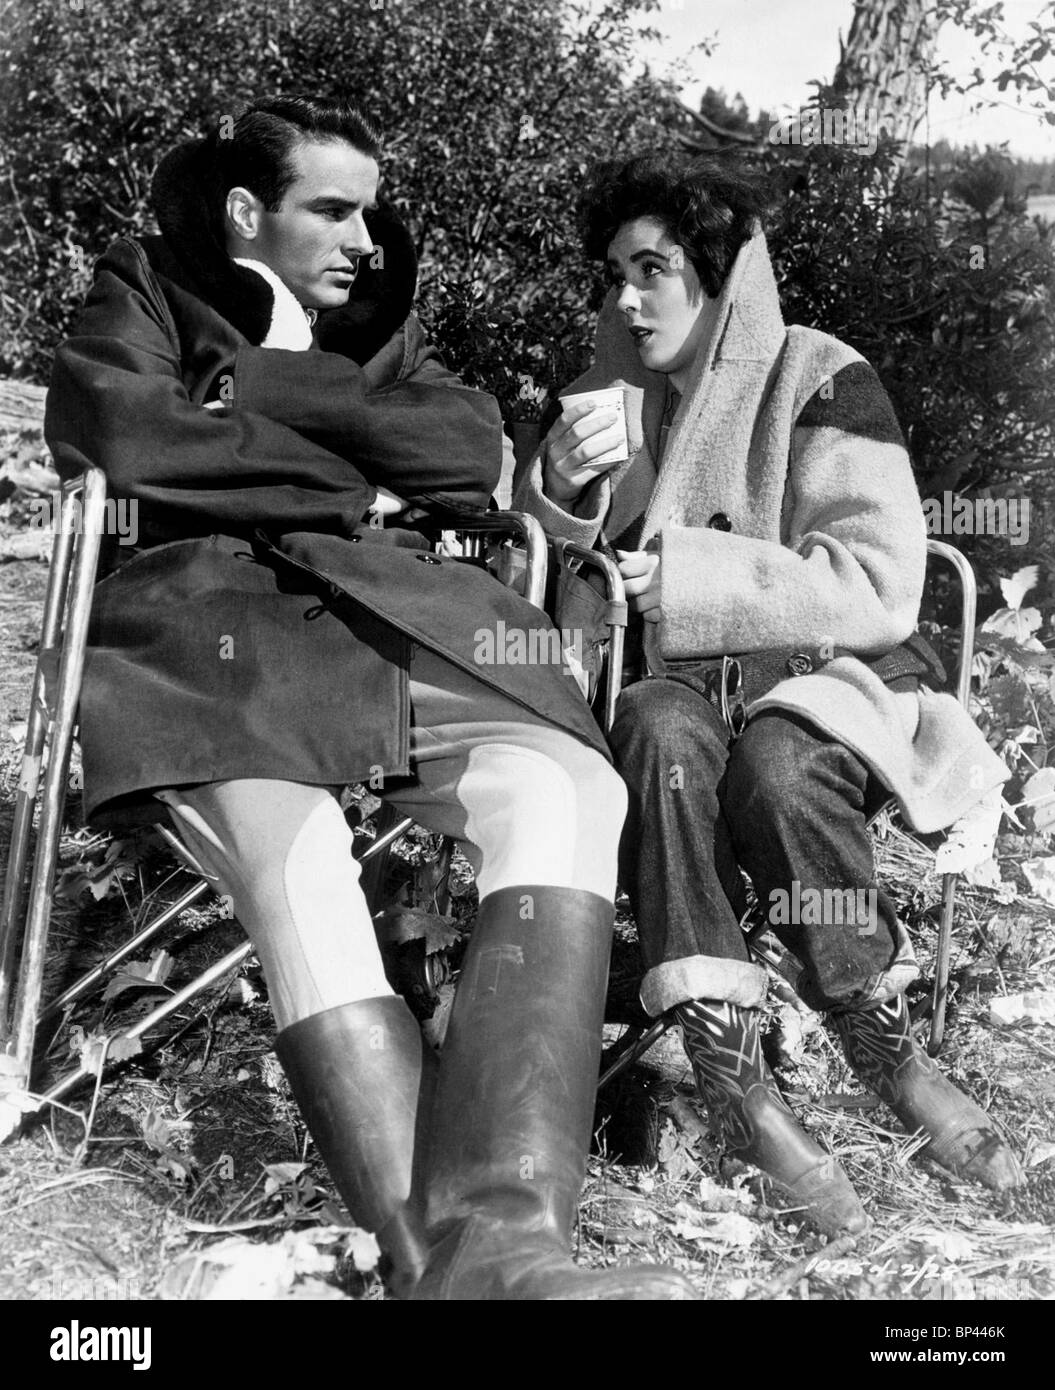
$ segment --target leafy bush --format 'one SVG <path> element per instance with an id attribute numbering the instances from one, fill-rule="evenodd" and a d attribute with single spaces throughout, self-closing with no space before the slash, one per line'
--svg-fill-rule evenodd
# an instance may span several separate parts
<path id="1" fill-rule="evenodd" d="M 1038 608 L 1048 622 L 1055 610 L 1050 539 L 1055 510 L 1055 401 L 1049 388 L 1055 366 L 1055 329 L 1051 309 L 1055 280 L 1055 251 L 1050 228 L 1030 221 L 1013 190 L 1006 161 L 992 155 L 965 164 L 942 181 L 929 180 L 925 171 L 899 168 L 895 149 L 883 142 L 873 157 L 836 145 L 768 150 L 763 158 L 783 190 L 769 235 L 787 320 L 820 328 L 850 343 L 872 362 L 894 401 L 924 498 L 965 497 L 1030 503 L 1028 537 L 1012 547 L 1007 535 L 945 534 L 945 538 L 969 554 L 979 574 L 983 613 L 999 603 L 997 577 L 1032 562 L 1049 568 L 1041 578 Z M 938 615 L 948 623 L 953 615 L 946 604 Z"/>
<path id="2" fill-rule="evenodd" d="M 894 177 L 892 149 L 884 145 L 873 159 L 836 146 L 815 147 L 797 167 L 771 239 L 787 318 L 820 327 L 852 344 L 874 363 L 892 397 L 907 437 L 921 486 L 957 487 L 1050 468 L 1055 437 L 1055 407 L 1047 384 L 1055 357 L 1055 331 L 1049 311 L 1055 282 L 1055 252 L 1049 231 L 1027 220 L 1024 202 L 1016 204 L 990 158 L 963 170 L 945 188 L 929 187 L 924 173 L 908 171 Z"/>
<path id="3" fill-rule="evenodd" d="M 8 201 L 8 226 L 0 245 L 0 371 L 47 379 L 50 353 L 65 330 L 89 280 L 91 262 L 116 235 L 149 226 L 150 172 L 167 148 L 258 94 L 310 90 L 357 100 L 387 135 L 386 189 L 408 217 L 421 257 L 420 309 L 456 369 L 498 395 L 508 414 L 523 410 L 519 372 L 541 385 L 567 380 L 589 351 L 591 273 L 580 258 L 569 218 L 577 186 L 589 162 L 621 148 L 671 140 L 660 122 L 669 96 L 661 81 L 626 78 L 641 43 L 635 20 L 658 0 L 610 0 L 598 14 L 567 0 L 539 0 L 529 7 L 496 0 L 294 0 L 278 8 L 266 0 L 220 0 L 206 8 L 187 0 L 15 0 L 2 46 L 4 78 L 0 194 Z"/>

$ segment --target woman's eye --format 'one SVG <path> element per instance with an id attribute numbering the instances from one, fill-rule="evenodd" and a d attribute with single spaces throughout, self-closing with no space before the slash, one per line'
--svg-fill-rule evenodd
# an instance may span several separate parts
<path id="1" fill-rule="evenodd" d="M 642 267 L 642 272 L 645 279 L 652 278 L 658 275 L 662 275 L 663 267 L 657 263 L 653 263 L 645 262 Z"/>

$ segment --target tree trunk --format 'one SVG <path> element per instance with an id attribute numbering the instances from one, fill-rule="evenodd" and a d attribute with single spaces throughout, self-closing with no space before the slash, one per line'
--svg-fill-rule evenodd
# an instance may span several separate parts
<path id="1" fill-rule="evenodd" d="M 933 61 L 936 36 L 940 21 L 936 18 L 934 0 L 856 0 L 853 20 L 832 85 L 835 96 L 861 117 L 874 110 L 878 123 L 890 135 L 907 144 L 926 112 L 928 86 L 925 68 Z"/>

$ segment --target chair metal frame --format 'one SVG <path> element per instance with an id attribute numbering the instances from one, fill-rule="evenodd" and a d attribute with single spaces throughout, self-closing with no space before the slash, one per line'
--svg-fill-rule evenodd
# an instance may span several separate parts
<path id="1" fill-rule="evenodd" d="M 35 1110 L 60 1099 L 97 1070 L 86 1060 L 41 1094 L 29 1094 L 38 1025 L 86 996 L 114 967 L 135 954 L 213 889 L 204 877 L 46 1006 L 41 1003 L 54 880 L 61 838 L 70 758 L 75 732 L 93 592 L 105 523 L 106 477 L 98 467 L 89 466 L 83 475 L 62 485 L 60 520 L 53 549 L 23 757 L 16 795 L 13 827 L 0 919 L 0 1097 L 19 1092 L 23 1111 L 31 1098 Z M 525 547 L 525 598 L 542 608 L 548 569 L 547 541 L 539 523 L 524 512 L 503 511 L 484 514 L 445 513 L 435 529 L 464 535 L 464 558 L 480 564 L 488 539 L 516 537 Z M 188 1002 L 237 970 L 253 950 L 247 939 L 129 1028 L 111 1035 L 103 1045 L 103 1056 L 116 1042 L 141 1038 Z M 390 849 L 414 822 L 385 807 L 376 837 L 360 857 L 374 883 Z M 200 865 L 166 825 L 155 827 L 185 867 L 200 875 Z M 24 882 L 38 801 L 40 809 L 26 909 Z M 48 672 L 57 665 L 57 679 L 51 689 Z"/>

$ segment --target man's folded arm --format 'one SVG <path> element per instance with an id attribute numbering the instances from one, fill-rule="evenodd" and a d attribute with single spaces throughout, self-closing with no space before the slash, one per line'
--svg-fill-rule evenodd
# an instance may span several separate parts
<path id="1" fill-rule="evenodd" d="M 375 487 L 350 463 L 286 425 L 249 410 L 209 411 L 191 401 L 183 384 L 174 341 L 159 307 L 112 268 L 101 268 L 75 332 L 57 351 L 47 405 L 45 433 L 61 473 L 68 478 L 90 462 L 104 468 L 113 494 L 138 500 L 147 514 L 139 521 L 143 531 L 194 534 L 217 529 L 238 535 L 261 527 L 274 531 L 311 530 L 348 535 L 358 525 L 376 497 Z"/>
<path id="2" fill-rule="evenodd" d="M 399 379 L 385 386 L 372 384 L 369 369 L 342 355 L 326 351 L 296 352 L 250 347 L 240 348 L 234 362 L 233 407 L 262 413 L 356 465 L 376 486 L 384 486 L 414 505 L 485 508 L 499 479 L 502 455 L 502 424 L 495 399 L 465 386 L 445 368 L 412 317 L 403 330 L 403 371 Z"/>

